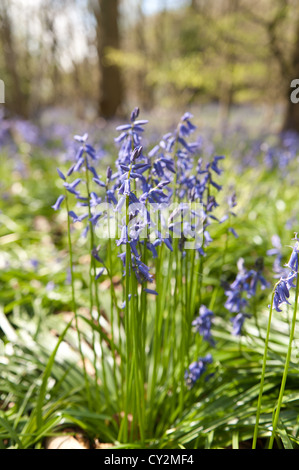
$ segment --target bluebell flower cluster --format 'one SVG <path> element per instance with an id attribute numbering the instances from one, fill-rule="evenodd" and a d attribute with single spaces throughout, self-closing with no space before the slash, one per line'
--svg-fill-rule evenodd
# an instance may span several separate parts
<path id="1" fill-rule="evenodd" d="M 152 162 L 152 171 L 151 180 L 157 181 L 158 179 L 170 182 L 167 188 L 169 196 L 174 201 L 180 201 L 187 200 L 191 202 L 197 202 L 203 205 L 203 215 L 204 219 L 203 234 L 204 241 L 203 247 L 208 246 L 212 240 L 208 228 L 212 221 L 222 222 L 215 217 L 213 212 L 218 206 L 215 195 L 211 189 L 212 188 L 218 192 L 223 188 L 215 180 L 215 176 L 221 176 L 222 170 L 219 166 L 220 161 L 224 159 L 224 156 L 214 156 L 212 160 L 204 165 L 203 159 L 199 158 L 195 161 L 194 159 L 196 154 L 200 153 L 201 149 L 200 142 L 196 141 L 191 143 L 186 141 L 186 137 L 190 136 L 196 128 L 191 122 L 193 116 L 189 113 L 185 113 L 182 117 L 177 127 L 174 132 L 164 135 L 159 144 L 154 147 L 148 154 Z M 204 251 L 202 247 L 198 247 L 198 251 L 200 255 L 204 255 Z M 175 223 L 169 228 L 173 232 L 176 228 Z M 179 246 L 182 250 L 184 245 L 180 242 Z"/>
<path id="2" fill-rule="evenodd" d="M 179 257 L 186 262 L 186 270 L 189 259 L 187 255 L 190 240 L 195 241 L 193 248 L 194 252 L 193 269 L 200 257 L 206 256 L 207 248 L 213 241 L 212 224 L 221 224 L 231 216 L 235 216 L 236 196 L 233 192 L 228 199 L 228 212 L 226 217 L 218 217 L 218 194 L 222 190 L 221 179 L 224 155 L 204 155 L 201 140 L 190 141 L 196 128 L 192 121 L 194 117 L 189 113 L 184 113 L 174 131 L 164 135 L 156 146 L 148 150 L 144 149 L 143 140 L 144 129 L 148 121 L 139 118 L 139 107 L 131 112 L 130 122 L 116 127 L 118 135 L 115 139 L 117 150 L 116 161 L 108 167 L 102 176 L 98 167 L 98 154 L 90 143 L 88 134 L 75 135 L 76 151 L 74 160 L 66 171 L 57 170 L 64 191 L 52 206 L 57 212 L 66 200 L 70 222 L 84 227 L 82 233 L 83 237 L 90 237 L 92 261 L 98 264 L 89 271 L 96 281 L 103 278 L 107 270 L 100 254 L 100 247 L 95 244 L 98 229 L 113 217 L 117 219 L 118 234 L 114 233 L 116 249 L 125 281 L 125 294 L 119 307 L 123 311 L 129 304 L 139 308 L 138 292 L 156 296 L 159 292 L 158 276 L 153 272 L 154 260 L 159 257 L 161 249 L 165 251 L 171 263 L 172 252 L 176 250 L 175 265 L 180 270 Z M 245 291 L 248 297 L 255 295 L 258 284 L 266 285 L 260 269 L 248 271 L 241 267 L 235 281 L 226 292 L 227 296 L 226 308 L 236 314 L 233 326 L 233 334 L 240 334 L 246 315 L 244 309 L 247 304 L 242 295 Z M 197 333 L 213 348 L 216 344 L 212 332 L 214 313 L 202 304 L 197 317 L 191 322 Z M 182 379 L 190 389 L 203 376 L 212 360 L 211 353 L 190 364 Z M 198 222 L 201 229 L 202 240 L 198 245 Z M 182 277 L 182 283 L 187 285 L 188 277 Z M 189 209 L 191 217 L 185 217 Z M 237 237 L 232 227 L 228 228 Z M 69 196 L 72 202 L 70 207 Z"/>
<path id="3" fill-rule="evenodd" d="M 290 289 L 296 287 L 295 283 L 297 279 L 298 273 L 298 266 L 299 244 L 296 232 L 295 237 L 296 242 L 294 246 L 289 260 L 286 265 L 287 271 L 284 276 L 280 278 L 276 285 L 274 294 L 273 303 L 274 307 L 277 312 L 281 312 L 281 305 L 285 303 L 290 304 L 289 300 L 290 296 Z"/>
<path id="4" fill-rule="evenodd" d="M 213 241 L 208 227 L 213 223 L 222 223 L 215 214 L 218 204 L 216 198 L 217 194 L 222 188 L 217 180 L 223 172 L 220 165 L 224 157 L 216 155 L 204 164 L 203 158 L 199 156 L 201 149 L 200 141 L 188 142 L 196 127 L 192 122 L 193 117 L 189 112 L 183 115 L 174 131 L 163 136 L 158 145 L 146 152 L 143 146 L 142 138 L 147 120 L 139 119 L 139 108 L 135 108 L 131 114 L 129 123 L 118 126 L 116 129 L 119 134 L 115 139 L 118 152 L 114 171 L 110 165 L 104 176 L 99 175 L 97 167 L 98 156 L 96 150 L 89 142 L 88 134 L 75 135 L 74 139 L 77 145 L 75 160 L 65 174 L 57 168 L 58 175 L 62 179 L 65 193 L 60 195 L 52 206 L 54 210 L 59 210 L 68 193 L 76 200 L 76 207 L 68 212 L 73 223 L 85 223 L 82 234 L 85 238 L 90 230 L 94 230 L 110 216 L 103 208 L 103 202 L 111 205 L 113 213 L 118 215 L 118 224 L 119 234 L 115 242 L 119 250 L 118 255 L 126 272 L 126 246 L 130 251 L 130 276 L 133 272 L 140 284 L 154 283 L 154 276 L 151 271 L 150 260 L 145 264 L 142 254 L 146 248 L 153 259 L 157 258 L 159 247 L 163 245 L 172 253 L 174 236 L 180 239 L 178 246 L 184 257 L 187 238 L 194 237 L 194 221 L 181 222 L 181 209 L 174 209 L 166 219 L 162 214 L 164 207 L 171 207 L 171 203 L 196 202 L 202 204 L 203 236 L 202 246 L 195 246 L 199 256 L 204 256 L 206 247 Z M 201 316 L 201 322 L 205 321 L 206 329 L 204 337 L 212 343 L 212 337 L 206 332 L 209 315 Z M 92 253 L 97 261 L 102 264 L 95 246 Z M 158 291 L 145 287 L 144 291 L 156 295 Z M 234 196 L 232 196 L 231 210 L 235 204 Z M 128 209 L 128 217 L 123 215 L 123 211 Z"/>
<path id="5" fill-rule="evenodd" d="M 188 388 L 192 388 L 197 381 L 204 375 L 207 370 L 207 366 L 212 363 L 212 358 L 211 354 L 208 354 L 204 357 L 202 357 L 198 359 L 198 360 L 191 363 L 188 368 L 185 372 L 185 378 L 186 384 Z"/>
<path id="6" fill-rule="evenodd" d="M 215 341 L 212 336 L 211 330 L 212 324 L 212 320 L 215 314 L 204 305 L 202 305 L 199 310 L 199 316 L 194 319 L 192 323 L 192 326 L 194 326 L 196 330 L 203 338 L 206 341 L 212 346 L 215 346 Z"/>
<path id="7" fill-rule="evenodd" d="M 232 334 L 235 336 L 241 336 L 243 332 L 243 326 L 246 319 L 247 318 L 251 318 L 251 315 L 245 313 L 239 312 L 235 317 L 231 318 L 231 321 L 233 325 Z"/>
<path id="8" fill-rule="evenodd" d="M 195 176 L 193 171 L 194 165 L 193 158 L 199 146 L 198 142 L 189 143 L 186 139 L 194 132 L 195 128 L 191 121 L 193 116 L 189 113 L 185 113 L 174 132 L 164 135 L 160 142 L 145 155 L 143 150 L 139 153 L 137 162 L 132 167 L 132 151 L 137 148 L 141 148 L 143 127 L 148 122 L 144 120 L 137 120 L 140 111 L 136 107 L 131 116 L 131 123 L 117 128 L 121 133 L 119 137 L 115 139 L 120 148 L 117 162 L 118 176 L 123 182 L 121 188 L 126 188 L 124 196 L 129 196 L 130 203 L 135 204 L 139 202 L 145 205 L 145 207 L 155 206 L 156 210 L 175 201 L 195 201 L 205 204 L 205 225 L 204 232 L 205 246 L 212 241 L 206 227 L 210 224 L 209 216 L 213 217 L 212 212 L 217 206 L 216 200 L 209 190 L 211 184 L 218 192 L 222 187 L 216 183 L 212 174 L 220 175 L 221 171 L 218 165 L 223 158 L 216 156 L 211 163 L 207 163 L 206 168 L 202 169 L 202 160 L 198 161 Z M 178 228 L 181 234 L 180 221 L 176 222 L 175 218 L 179 218 L 179 214 L 174 212 L 170 214 L 169 221 L 164 221 L 164 231 L 158 229 L 146 211 L 145 224 L 137 226 L 136 236 L 128 238 L 127 229 L 123 226 L 120 244 L 130 243 L 130 248 L 135 259 L 139 259 L 137 249 L 145 243 L 153 258 L 157 257 L 157 247 L 164 243 L 171 252 L 173 248 L 173 238 Z M 146 226 L 153 231 L 150 239 L 142 240 L 138 239 L 138 235 Z M 183 252 L 184 244 L 184 237 L 182 235 L 179 247 Z M 204 254 L 202 248 L 198 248 L 200 255 Z M 137 197 L 136 187 L 142 195 Z M 119 203 L 118 209 L 124 202 L 124 198 Z M 134 179 L 134 191 L 130 188 Z M 151 280 L 147 275 L 146 280 Z M 137 264 L 133 261 L 133 266 Z"/>
<path id="9" fill-rule="evenodd" d="M 288 131 L 281 134 L 279 144 L 274 146 L 270 145 L 266 142 L 262 143 L 261 149 L 265 164 L 271 169 L 275 168 L 279 168 L 283 173 L 286 170 L 291 162 L 294 161 L 298 154 L 299 144 L 299 140 L 297 132 Z"/>
<path id="10" fill-rule="evenodd" d="M 282 246 L 280 238 L 278 235 L 273 235 L 271 240 L 272 242 L 272 247 L 274 248 L 269 249 L 266 254 L 269 256 L 274 256 L 273 268 L 274 276 L 278 278 L 283 276 L 283 275 L 287 273 L 287 269 L 283 266 L 282 261 L 283 257 L 282 250 Z"/>
<path id="11" fill-rule="evenodd" d="M 263 290 L 270 286 L 264 277 L 262 273 L 263 266 L 259 259 L 257 260 L 256 269 L 247 270 L 244 265 L 244 259 L 240 258 L 237 264 L 238 272 L 235 279 L 225 290 L 225 294 L 227 298 L 224 306 L 229 312 L 236 314 L 231 320 L 233 324 L 233 334 L 240 336 L 242 333 L 242 328 L 246 318 L 250 318 L 249 314 L 244 311 L 248 308 L 248 300 L 256 295 L 258 286 Z"/>
<path id="12" fill-rule="evenodd" d="M 149 122 L 146 120 L 138 120 L 139 112 L 139 108 L 136 107 L 132 112 L 130 119 L 130 123 L 118 126 L 116 130 L 120 132 L 120 135 L 114 139 L 116 144 L 119 144 L 120 148 L 119 149 L 118 158 L 116 162 L 120 174 L 122 173 L 121 169 L 121 165 L 130 165 L 131 152 L 136 148 L 141 146 L 142 140 L 142 134 L 144 131 L 144 125 Z"/>
<path id="13" fill-rule="evenodd" d="M 236 213 L 234 212 L 234 208 L 235 208 L 237 204 L 236 197 L 236 192 L 234 191 L 229 195 L 228 200 L 228 208 L 229 206 L 228 214 L 224 217 L 230 219 L 230 216 L 236 217 Z M 238 235 L 234 228 L 231 225 L 228 230 L 230 232 L 234 235 L 235 238 L 238 238 Z"/>
<path id="14" fill-rule="evenodd" d="M 102 214 L 96 214 L 96 206 L 101 203 L 102 199 L 94 191 L 90 191 L 87 181 L 92 180 L 101 181 L 98 175 L 95 167 L 98 159 L 96 151 L 94 147 L 88 143 L 88 133 L 81 135 L 75 135 L 74 139 L 77 143 L 77 147 L 75 160 L 65 174 L 57 167 L 58 175 L 63 181 L 65 192 L 70 193 L 77 201 L 76 205 L 79 211 L 83 210 L 83 214 L 79 214 L 73 210 L 69 211 L 69 215 L 74 223 L 86 220 L 87 224 L 82 232 L 82 236 L 86 237 L 90 228 L 90 224 L 95 225 Z M 59 196 L 52 207 L 56 211 L 60 209 L 62 203 L 66 197 L 66 193 Z M 76 177 L 76 173 L 81 173 L 83 177 Z M 74 180 L 70 181 L 71 176 Z M 84 185 L 83 191 L 81 186 Z"/>

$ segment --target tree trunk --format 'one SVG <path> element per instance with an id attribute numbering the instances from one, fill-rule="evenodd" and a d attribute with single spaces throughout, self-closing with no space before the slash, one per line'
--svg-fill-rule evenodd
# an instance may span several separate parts
<path id="1" fill-rule="evenodd" d="M 153 86 L 146 83 L 146 77 L 148 72 L 149 64 L 147 63 L 143 69 L 136 72 L 136 78 L 137 100 L 139 106 L 146 110 L 151 109 L 153 102 Z M 136 34 L 136 44 L 138 52 L 142 54 L 147 57 L 150 56 L 147 45 L 146 39 L 144 34 L 145 28 L 145 20 L 143 10 L 143 0 L 139 0 L 138 4 L 136 6 L 137 11 Z"/>
<path id="2" fill-rule="evenodd" d="M 294 131 L 299 133 L 299 103 L 293 103 L 290 98 L 290 94 L 292 90 L 290 87 L 287 98 L 287 102 L 284 119 L 283 126 L 283 131 Z"/>
<path id="3" fill-rule="evenodd" d="M 291 66 L 292 76 L 289 81 L 288 85 L 287 94 L 287 103 L 286 108 L 283 125 L 283 131 L 289 131 L 287 130 L 295 131 L 299 133 L 299 103 L 292 103 L 290 96 L 293 90 L 290 86 L 293 79 L 299 78 L 299 19 L 297 23 L 296 34 L 296 38 L 292 60 Z"/>
<path id="4" fill-rule="evenodd" d="M 28 102 L 26 97 L 22 90 L 22 80 L 18 72 L 17 67 L 18 60 L 16 52 L 12 30 L 11 19 L 9 15 L 7 2 L 1 5 L 0 14 L 0 36 L 3 46 L 3 50 L 6 70 L 10 80 L 10 93 L 6 97 L 6 106 L 14 114 L 24 117 L 28 117 Z"/>
<path id="5" fill-rule="evenodd" d="M 116 115 L 121 106 L 123 98 L 123 92 L 121 76 L 119 68 L 115 65 L 107 64 L 106 57 L 107 48 L 113 48 L 118 49 L 120 46 L 120 42 L 118 22 L 118 0 L 98 0 L 98 8 L 95 12 L 97 23 L 97 43 L 100 72 L 100 87 L 98 111 L 100 116 L 107 118 L 111 118 Z"/>

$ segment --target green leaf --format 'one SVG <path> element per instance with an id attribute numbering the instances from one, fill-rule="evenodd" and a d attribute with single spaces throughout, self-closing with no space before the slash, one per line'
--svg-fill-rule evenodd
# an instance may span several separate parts
<path id="1" fill-rule="evenodd" d="M 18 435 L 14 428 L 11 426 L 9 422 L 5 416 L 3 412 L 1 412 L 0 419 L 0 425 L 2 425 L 4 429 L 6 429 L 8 432 L 12 440 L 15 441 L 19 448 L 23 448 L 21 440 L 20 440 Z"/>
<path id="2" fill-rule="evenodd" d="M 46 393 L 47 385 L 55 359 L 59 347 L 72 323 L 73 319 L 67 324 L 64 330 L 60 336 L 58 341 L 50 357 L 46 367 L 44 371 L 41 385 L 37 402 L 36 412 L 37 420 L 37 426 L 41 428 L 43 419 L 42 416 L 42 410 Z"/>

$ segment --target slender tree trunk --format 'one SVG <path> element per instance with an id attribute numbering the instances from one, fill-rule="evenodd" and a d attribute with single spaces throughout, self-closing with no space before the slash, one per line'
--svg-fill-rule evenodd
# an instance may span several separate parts
<path id="1" fill-rule="evenodd" d="M 222 90 L 220 102 L 220 120 L 222 132 L 224 134 L 226 133 L 229 123 L 229 119 L 232 107 L 233 107 L 235 95 L 234 72 L 235 66 L 237 62 L 237 54 L 235 49 L 235 45 L 232 39 L 229 44 L 229 48 L 226 54 L 226 59 L 228 71 L 227 76 L 222 85 Z M 230 0 L 230 2 L 226 5 L 226 9 L 224 13 L 228 13 L 233 18 L 232 29 L 236 25 L 237 19 L 237 15 L 239 8 L 239 0 Z"/>
<path id="2" fill-rule="evenodd" d="M 112 48 L 119 49 L 120 45 L 120 39 L 118 21 L 119 16 L 118 7 L 118 0 L 98 0 L 98 8 L 95 9 L 95 15 L 97 22 L 97 42 L 100 71 L 100 88 L 98 108 L 99 115 L 108 118 L 112 118 L 119 110 L 121 106 L 123 98 L 123 90 L 121 76 L 119 68 L 115 65 L 108 64 L 105 57 L 108 48 Z"/>
<path id="3" fill-rule="evenodd" d="M 299 134 L 299 103 L 292 103 L 290 97 L 290 90 L 287 97 L 287 102 L 283 126 L 282 130 L 285 131 L 289 131 L 287 130 L 298 132 Z"/>
<path id="4" fill-rule="evenodd" d="M 6 97 L 6 105 L 13 113 L 27 118 L 28 112 L 27 100 L 22 90 L 22 80 L 18 72 L 17 67 L 18 60 L 16 52 L 12 30 L 11 21 L 8 10 L 8 3 L 3 3 L 0 9 L 0 37 L 3 45 L 4 57 L 7 72 L 8 72 L 11 83 L 10 92 Z"/>
<path id="5" fill-rule="evenodd" d="M 136 82 L 138 94 L 138 101 L 139 105 L 146 109 L 151 109 L 153 102 L 153 86 L 146 83 L 146 76 L 148 72 L 149 64 L 146 64 L 143 70 L 138 71 L 136 74 Z M 148 57 L 150 56 L 147 45 L 146 39 L 144 34 L 145 28 L 145 19 L 142 7 L 143 7 L 143 0 L 139 0 L 139 1 L 136 7 L 137 11 L 138 17 L 136 25 L 136 43 L 138 51 L 145 56 Z"/>
<path id="6" fill-rule="evenodd" d="M 296 38 L 292 60 L 291 68 L 293 76 L 290 79 L 287 90 L 287 101 L 285 115 L 283 125 L 283 131 L 291 130 L 299 133 L 299 103 L 293 103 L 290 98 L 290 93 L 291 95 L 292 90 L 290 86 L 293 79 L 299 79 L 299 19 L 297 23 L 296 34 Z"/>
<path id="7" fill-rule="evenodd" d="M 198 5 L 197 4 L 197 0 L 190 0 L 190 6 L 192 10 L 196 12 L 197 10 Z"/>

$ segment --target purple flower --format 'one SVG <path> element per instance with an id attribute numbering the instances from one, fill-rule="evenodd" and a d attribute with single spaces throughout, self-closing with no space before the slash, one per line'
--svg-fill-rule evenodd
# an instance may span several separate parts
<path id="1" fill-rule="evenodd" d="M 293 271 L 296 272 L 298 272 L 298 258 L 299 248 L 299 244 L 297 241 L 294 247 L 289 260 L 287 264 L 285 265 L 288 267 Z"/>
<path id="2" fill-rule="evenodd" d="M 242 334 L 242 329 L 246 318 L 250 318 L 251 316 L 247 314 L 239 312 L 234 318 L 231 319 L 231 320 L 233 324 L 233 329 L 232 334 L 235 336 L 241 336 Z"/>
<path id="3" fill-rule="evenodd" d="M 238 235 L 234 228 L 230 227 L 229 227 L 228 231 L 229 231 L 233 234 L 235 238 L 238 238 Z"/>
<path id="4" fill-rule="evenodd" d="M 132 110 L 130 118 L 131 122 L 134 122 L 137 118 L 139 115 L 140 110 L 139 109 L 138 107 L 135 107 L 133 111 Z"/>
<path id="5" fill-rule="evenodd" d="M 261 288 L 263 290 L 269 287 L 270 285 L 266 280 L 263 275 L 262 275 L 260 270 L 251 270 L 250 273 L 251 276 L 248 291 L 247 289 L 248 297 L 251 297 L 255 295 L 256 295 L 257 287 L 260 282 Z"/>
<path id="6" fill-rule="evenodd" d="M 58 175 L 59 175 L 61 179 L 66 180 L 66 178 L 59 168 L 57 168 Z"/>
<path id="7" fill-rule="evenodd" d="M 224 156 L 215 156 L 211 164 L 211 168 L 217 175 L 221 175 L 221 174 L 223 170 L 221 169 L 219 169 L 218 164 L 219 161 L 225 158 Z"/>
<path id="8" fill-rule="evenodd" d="M 274 295 L 273 300 L 273 306 L 278 313 L 282 311 L 280 307 L 284 303 L 290 304 L 288 300 L 290 296 L 289 289 L 297 287 L 294 283 L 295 278 L 297 281 L 298 271 L 298 267 L 299 245 L 297 236 L 296 232 L 295 237 L 296 243 L 292 251 L 289 261 L 286 265 L 290 270 L 290 272 L 280 279 L 276 286 Z"/>
<path id="9" fill-rule="evenodd" d="M 100 268 L 95 277 L 96 281 L 97 280 L 101 277 L 105 270 L 105 268 Z"/>
<path id="10" fill-rule="evenodd" d="M 146 288 L 144 289 L 143 290 L 143 291 L 150 294 L 155 295 L 157 296 L 158 294 L 156 291 L 151 289 Z"/>
<path id="11" fill-rule="evenodd" d="M 80 171 L 80 170 L 83 165 L 85 160 L 84 157 L 80 157 L 77 161 L 77 162 L 74 166 L 73 168 L 72 166 L 72 173 L 73 171 L 77 172 Z M 83 149 L 82 150 L 83 152 Z"/>
<path id="12" fill-rule="evenodd" d="M 116 245 L 119 246 L 128 242 L 127 227 L 126 225 L 123 225 L 121 232 L 120 239 L 116 241 Z"/>
<path id="13" fill-rule="evenodd" d="M 66 196 L 60 195 L 54 205 L 51 206 L 55 211 L 60 209 L 61 204 L 63 201 L 65 197 Z"/>
<path id="14" fill-rule="evenodd" d="M 202 336 L 204 340 L 208 342 L 213 346 L 215 345 L 215 341 L 212 337 L 211 331 L 212 323 L 212 318 L 214 317 L 214 313 L 210 310 L 204 305 L 202 305 L 199 310 L 200 314 L 192 323 L 192 324 L 196 329 L 197 332 Z"/>
<path id="15" fill-rule="evenodd" d="M 262 259 L 257 259 L 256 264 L 256 269 L 247 270 L 244 266 L 244 259 L 240 258 L 238 262 L 238 272 L 236 278 L 226 290 L 225 293 L 227 297 L 225 304 L 225 308 L 231 312 L 238 314 L 230 320 L 233 322 L 233 335 L 241 335 L 243 323 L 244 323 L 245 319 L 251 316 L 243 312 L 248 305 L 248 299 L 256 295 L 259 282 L 262 289 L 269 287 L 269 283 L 264 278 L 261 273 L 263 266 Z"/>
<path id="16" fill-rule="evenodd" d="M 141 151 L 137 156 L 137 152 L 136 148 L 140 148 L 141 144 L 141 138 L 140 134 L 144 131 L 143 126 L 149 121 L 145 120 L 136 120 L 139 114 L 139 108 L 135 108 L 131 114 L 131 124 L 126 124 L 118 127 L 115 129 L 122 132 L 118 137 L 114 139 L 116 144 L 120 144 L 120 147 L 118 157 L 116 164 L 119 169 L 122 164 L 126 165 L 130 164 L 132 158 L 136 159 L 141 157 Z M 132 149 L 136 149 L 132 153 Z"/>
<path id="17" fill-rule="evenodd" d="M 192 362 L 187 370 L 186 369 L 185 376 L 185 380 L 188 387 L 188 388 L 192 388 L 194 385 L 202 376 L 206 371 L 207 367 L 208 364 L 212 363 L 212 358 L 211 354 L 207 354 L 204 358 L 200 358 L 196 361 Z"/>
<path id="18" fill-rule="evenodd" d="M 39 261 L 36 259 L 32 259 L 30 260 L 31 266 L 35 269 L 33 270 L 37 270 L 37 269 L 39 265 Z"/>
<path id="19" fill-rule="evenodd" d="M 224 305 L 226 309 L 233 313 L 237 313 L 238 312 L 247 306 L 247 302 L 246 299 L 242 298 L 242 291 L 236 290 L 229 290 L 225 292 L 228 298 L 227 299 Z"/>
<path id="20" fill-rule="evenodd" d="M 86 132 L 83 136 L 77 135 L 74 136 L 74 139 L 79 142 L 81 143 L 85 143 L 86 142 L 88 138 L 88 134 Z"/>
<path id="21" fill-rule="evenodd" d="M 149 282 L 153 282 L 153 277 L 150 273 L 150 268 L 142 262 L 142 261 L 135 257 L 133 268 L 137 268 L 137 277 L 141 276 L 140 280 L 142 281 L 145 280 Z"/>
<path id="22" fill-rule="evenodd" d="M 69 211 L 69 214 L 72 218 L 74 223 L 79 222 L 80 222 L 89 216 L 87 215 L 89 214 L 84 214 L 80 216 L 77 216 L 75 212 L 73 211 Z"/>
<path id="23" fill-rule="evenodd" d="M 81 194 L 76 190 L 76 187 L 80 184 L 81 180 L 82 179 L 78 178 L 77 179 L 72 182 L 73 183 L 69 183 L 65 182 L 64 184 L 64 188 L 65 187 L 67 191 L 77 196 L 77 195 Z"/>

